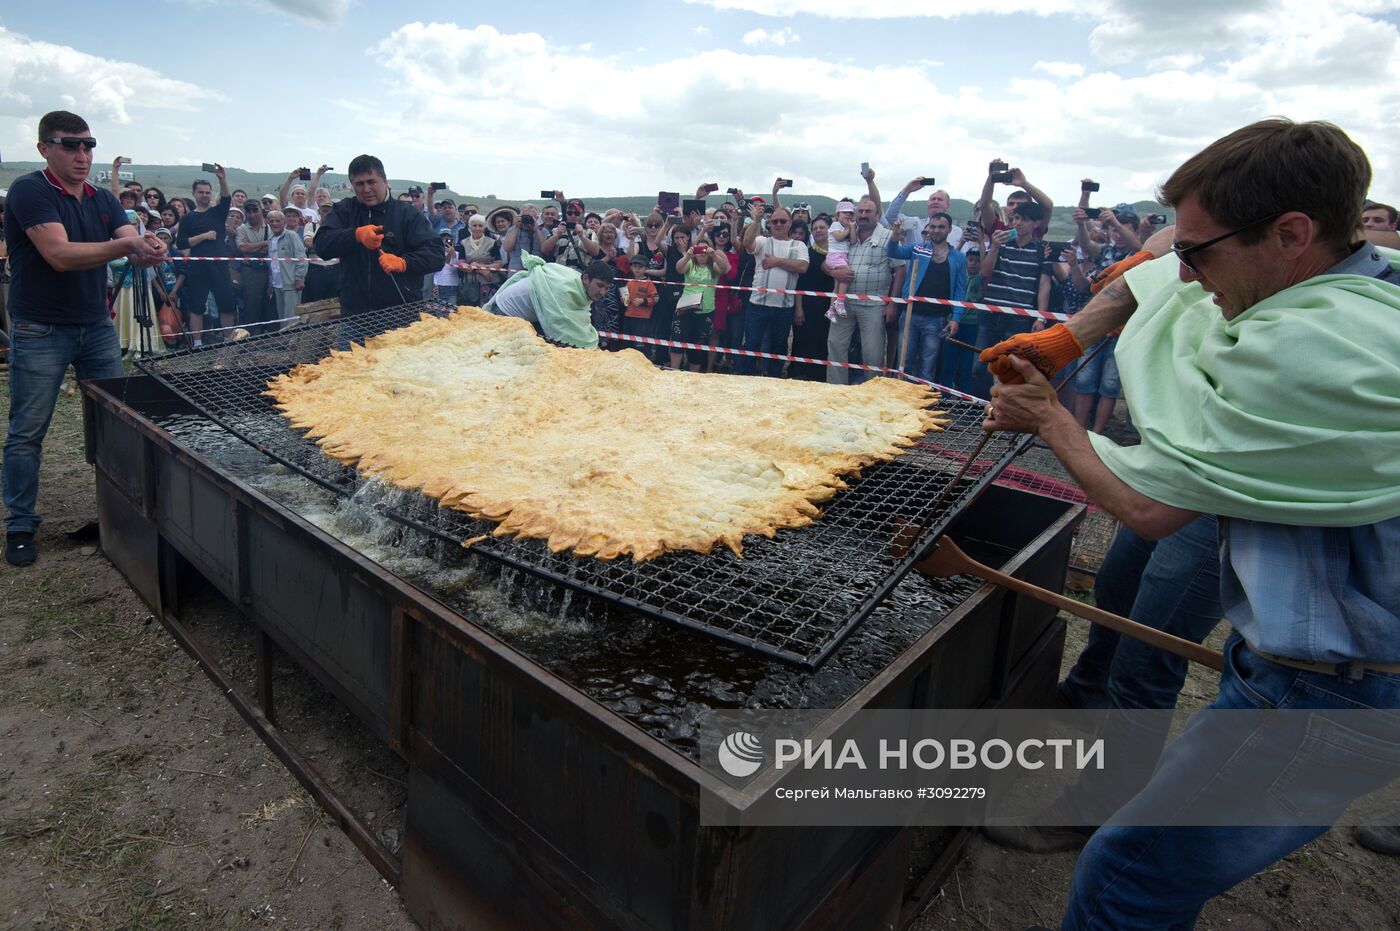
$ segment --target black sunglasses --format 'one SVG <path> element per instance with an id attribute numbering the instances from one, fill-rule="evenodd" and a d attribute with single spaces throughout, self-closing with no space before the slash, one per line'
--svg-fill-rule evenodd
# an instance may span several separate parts
<path id="1" fill-rule="evenodd" d="M 93 137 L 55 137 L 44 141 L 52 145 L 59 145 L 67 151 L 76 151 L 81 147 L 89 151 L 95 150 L 98 141 Z"/>
<path id="2" fill-rule="evenodd" d="M 1282 212 L 1264 217 L 1202 243 L 1182 248 L 1174 239 L 1171 247 L 1181 263 L 1190 274 L 1200 274 L 1188 257 L 1209 247 L 1241 233 L 1270 222 L 1282 216 Z"/>

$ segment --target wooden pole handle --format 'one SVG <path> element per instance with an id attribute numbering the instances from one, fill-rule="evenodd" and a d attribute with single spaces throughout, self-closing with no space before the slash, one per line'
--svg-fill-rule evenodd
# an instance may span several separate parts
<path id="1" fill-rule="evenodd" d="M 1167 633 L 1048 590 L 988 567 L 971 558 L 946 536 L 939 541 L 934 554 L 915 567 L 926 574 L 940 577 L 961 573 L 971 574 L 997 585 L 1054 606 L 1061 610 L 1219 671 L 1223 670 L 1224 660 L 1222 654 L 1199 644 Z"/>

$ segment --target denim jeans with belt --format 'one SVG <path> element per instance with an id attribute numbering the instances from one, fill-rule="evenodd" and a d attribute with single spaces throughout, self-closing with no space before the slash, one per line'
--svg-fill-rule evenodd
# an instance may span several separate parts
<path id="1" fill-rule="evenodd" d="M 47 324 L 16 320 L 12 321 L 9 377 L 10 409 L 3 461 L 3 496 L 7 511 L 6 532 L 35 532 L 42 521 L 36 509 L 42 447 L 67 367 L 71 364 L 80 380 L 123 376 L 119 341 L 110 319 L 86 324 Z"/>
<path id="2" fill-rule="evenodd" d="M 1168 746 L 1149 784 L 1094 834 L 1079 856 L 1062 929 L 1192 929 L 1205 902 L 1324 833 L 1354 799 L 1389 784 L 1400 770 L 1400 713 L 1400 673 L 1365 672 L 1356 676 L 1304 671 L 1276 663 L 1254 653 L 1237 633 L 1227 641 L 1219 697 L 1193 717 L 1182 736 Z M 1218 709 L 1379 709 L 1377 732 L 1329 728 L 1307 715 L 1291 715 L 1277 727 L 1241 728 L 1230 714 L 1212 713 Z M 1252 821 L 1277 818 L 1278 826 L 1186 826 L 1203 806 L 1248 808 Z"/>
<path id="3" fill-rule="evenodd" d="M 1171 728 L 1169 716 L 1136 714 L 1137 710 L 1174 709 L 1187 674 L 1187 659 L 1098 625 L 1091 625 L 1086 646 L 1060 687 L 1061 696 L 1074 708 L 1113 709 L 1121 713 L 1108 716 L 1100 736 L 1132 748 L 1131 760 L 1110 774 L 1087 771 L 1059 803 L 1069 824 L 1095 825 L 1133 797 L 1150 780 Z M 1095 603 L 1105 610 L 1194 642 L 1202 642 L 1222 619 L 1217 521 L 1213 515 L 1200 515 L 1181 529 L 1157 542 L 1144 539 L 1125 526 L 1119 529 L 1100 568 L 1094 588 Z"/>

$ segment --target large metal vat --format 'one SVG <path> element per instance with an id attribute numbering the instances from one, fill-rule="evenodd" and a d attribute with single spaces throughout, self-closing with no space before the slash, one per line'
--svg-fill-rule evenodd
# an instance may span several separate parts
<path id="1" fill-rule="evenodd" d="M 84 384 L 88 457 L 96 467 L 103 550 L 152 609 L 223 687 L 245 717 L 331 812 L 402 896 L 419 923 L 429 928 L 812 929 L 892 928 L 905 916 L 911 831 L 891 828 L 735 829 L 701 827 L 697 813 L 701 791 L 715 791 L 740 809 L 751 801 L 704 770 L 687 752 L 590 696 L 578 680 L 558 674 L 183 444 L 157 421 L 192 411 L 149 377 Z M 968 585 L 959 603 L 928 617 L 881 667 L 837 690 L 820 672 L 786 669 L 789 684 L 808 689 L 837 719 L 864 708 L 1030 706 L 1049 698 L 1058 670 L 1064 632 L 1052 609 L 989 586 Z M 409 795 L 401 855 L 386 849 L 283 739 L 272 716 L 271 674 L 261 675 L 254 695 L 239 691 L 189 635 L 180 619 L 180 585 L 194 573 L 204 577 L 261 632 L 264 656 L 276 647 L 291 656 L 409 764 Z M 1080 506 L 994 486 L 960 516 L 950 531 L 967 550 L 1022 578 L 1059 591 Z M 717 650 L 708 638 L 675 629 L 674 650 Z M 869 644 L 857 633 L 831 659 Z"/>

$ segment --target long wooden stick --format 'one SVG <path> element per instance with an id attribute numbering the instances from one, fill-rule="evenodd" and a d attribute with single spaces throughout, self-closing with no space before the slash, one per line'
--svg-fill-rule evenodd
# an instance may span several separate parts
<path id="1" fill-rule="evenodd" d="M 1051 605 L 1074 615 L 1219 671 L 1223 669 L 1223 655 L 1204 646 L 1083 603 L 990 568 L 974 560 L 945 535 L 941 539 L 930 556 L 915 566 L 921 573 L 935 577 L 968 574 Z"/>

